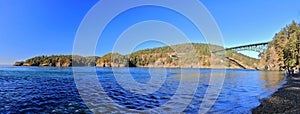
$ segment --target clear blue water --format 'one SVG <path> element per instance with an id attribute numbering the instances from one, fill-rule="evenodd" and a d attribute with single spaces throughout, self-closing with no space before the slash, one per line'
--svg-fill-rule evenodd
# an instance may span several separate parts
<path id="1" fill-rule="evenodd" d="M 0 112 L 9 113 L 37 113 L 39 112 L 50 113 L 124 113 L 127 111 L 145 111 L 168 105 L 161 109 L 164 112 L 175 112 L 179 111 L 180 104 L 188 102 L 188 106 L 183 108 L 185 113 L 198 113 L 207 88 L 214 85 L 208 83 L 210 79 L 217 79 L 220 74 L 214 73 L 210 77 L 211 69 L 184 69 L 184 73 L 181 69 L 137 68 L 129 68 L 129 72 L 126 72 L 127 68 L 119 68 L 113 69 L 107 68 L 79 67 L 80 71 L 80 75 L 74 78 L 72 68 L 42 67 L 22 67 L 0 66 Z M 208 113 L 250 113 L 252 109 L 259 105 L 261 100 L 268 97 L 278 89 L 284 81 L 284 76 L 279 72 L 270 72 L 246 70 L 236 70 L 232 69 L 226 71 L 223 87 L 218 89 L 220 93 L 213 91 L 208 95 L 219 96 L 208 111 Z M 188 101 L 190 95 L 180 94 L 175 94 L 179 87 L 188 88 L 197 81 L 199 81 L 194 89 L 194 94 L 190 97 L 192 100 Z M 130 82 L 131 77 L 139 84 L 146 84 L 152 80 L 151 76 L 164 81 L 156 81 L 148 88 L 139 87 Z M 152 93 L 140 94 L 147 89 Z M 121 82 L 115 79 L 116 75 L 120 76 Z M 173 99 L 181 102 L 167 102 Z M 199 77 L 195 73 L 200 72 Z M 151 88 L 157 88 L 157 90 L 151 90 Z M 189 90 L 185 90 L 182 92 L 189 92 Z M 153 111 L 150 113 L 161 113 Z M 96 75 L 92 72 L 96 70 Z"/>

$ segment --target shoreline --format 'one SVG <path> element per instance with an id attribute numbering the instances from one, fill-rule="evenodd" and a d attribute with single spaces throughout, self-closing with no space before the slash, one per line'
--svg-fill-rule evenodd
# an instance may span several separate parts
<path id="1" fill-rule="evenodd" d="M 300 74 L 296 74 L 298 75 L 294 75 L 291 77 L 286 77 L 286 83 L 274 93 L 270 97 L 263 100 L 260 105 L 253 109 L 252 108 L 252 113 L 256 114 L 261 113 L 299 113 L 300 111 Z"/>
<path id="2" fill-rule="evenodd" d="M 69 67 L 69 68 L 76 67 L 90 67 L 105 68 L 182 68 L 187 69 L 185 68 L 196 69 L 227 69 L 225 70 L 229 69 L 227 70 L 231 69 L 244 70 L 264 71 L 265 70 L 251 69 L 253 68 L 246 69 L 235 67 L 210 67 L 206 66 L 202 67 L 148 67 L 144 66 L 140 67 L 142 66 L 136 67 L 109 67 L 95 66 L 23 66 L 7 65 L 0 65 L 1 66 L 7 66 L 22 67 L 64 67 L 68 68 Z M 268 70 L 271 71 L 273 70 Z"/>

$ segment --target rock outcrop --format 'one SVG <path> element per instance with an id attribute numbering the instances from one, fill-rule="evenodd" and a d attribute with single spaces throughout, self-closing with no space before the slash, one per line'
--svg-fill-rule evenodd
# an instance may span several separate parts
<path id="1" fill-rule="evenodd" d="M 23 66 L 24 62 L 17 62 L 12 65 L 14 66 Z"/>
<path id="2" fill-rule="evenodd" d="M 51 63 L 44 63 L 42 64 L 38 65 L 40 66 L 53 66 L 53 64 Z"/>
<path id="3" fill-rule="evenodd" d="M 32 64 L 28 63 L 24 63 L 23 66 L 35 66 Z"/>

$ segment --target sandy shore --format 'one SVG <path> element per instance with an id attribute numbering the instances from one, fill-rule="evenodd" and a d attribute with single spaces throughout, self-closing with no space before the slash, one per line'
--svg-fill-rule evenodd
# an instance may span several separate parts
<path id="1" fill-rule="evenodd" d="M 281 88 L 276 92 L 269 98 L 268 99 L 264 99 L 259 106 L 252 110 L 252 113 L 256 114 L 257 113 L 300 113 L 300 75 L 296 75 L 291 78 L 287 78 L 287 83 L 282 86 L 284 87 Z"/>

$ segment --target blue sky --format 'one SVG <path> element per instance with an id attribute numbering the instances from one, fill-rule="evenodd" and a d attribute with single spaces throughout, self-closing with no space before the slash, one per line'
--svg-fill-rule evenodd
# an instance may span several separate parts
<path id="1" fill-rule="evenodd" d="M 68 54 L 72 53 L 73 44 L 77 29 L 85 15 L 99 0 L 0 0 L 0 64 L 11 64 L 16 61 L 24 60 L 37 55 Z M 253 43 L 263 42 L 272 40 L 275 33 L 293 20 L 300 21 L 300 0 L 212 0 L 200 0 L 210 12 L 215 19 L 223 35 L 225 47 L 229 47 Z M 107 32 L 104 32 L 97 47 L 96 54 L 100 56 L 111 51 L 112 46 L 120 33 L 132 24 L 149 19 L 156 20 L 165 21 L 175 25 L 183 30 L 193 42 L 205 42 L 201 34 L 196 32 L 189 22 L 179 15 L 171 11 L 166 9 L 148 6 L 132 9 L 121 14 L 112 21 L 107 27 Z M 155 46 L 160 43 L 148 43 L 140 48 Z M 253 54 L 248 52 L 247 54 Z"/>

